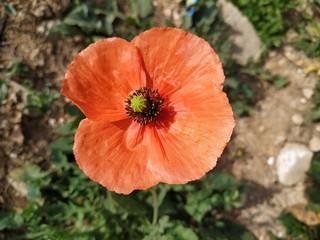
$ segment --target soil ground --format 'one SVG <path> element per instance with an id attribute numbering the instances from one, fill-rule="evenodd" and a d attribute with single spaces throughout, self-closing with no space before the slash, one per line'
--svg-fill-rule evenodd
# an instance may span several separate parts
<path id="1" fill-rule="evenodd" d="M 284 230 L 276 220 L 281 210 L 292 205 L 307 202 L 304 194 L 305 182 L 291 187 L 285 187 L 278 183 L 276 173 L 275 160 L 280 150 L 286 142 L 304 143 L 307 147 L 311 138 L 315 133 L 319 134 L 320 127 L 307 121 L 307 116 L 312 106 L 310 96 L 306 94 L 306 89 L 313 89 L 319 78 L 316 72 L 310 71 L 310 65 L 319 63 L 307 57 L 301 52 L 286 46 L 279 51 L 270 52 L 265 65 L 265 69 L 288 78 L 291 82 L 285 89 L 277 90 L 264 82 L 260 82 L 262 94 L 254 109 L 252 116 L 244 118 L 237 118 L 235 132 L 227 150 L 220 161 L 219 166 L 222 170 L 230 172 L 242 182 L 251 182 L 254 186 L 249 195 L 246 206 L 238 214 L 237 219 L 251 230 L 261 239 L 267 239 L 266 233 L 269 229 L 278 235 L 284 234 Z M 14 62 L 21 61 L 31 67 L 31 75 L 30 80 L 37 91 L 46 88 L 59 91 L 66 67 L 82 46 L 81 37 L 65 38 L 48 35 L 48 29 L 58 20 L 68 8 L 70 1 L 39 0 L 26 1 L 22 0 L 13 0 L 9 2 L 14 5 L 18 13 L 16 17 L 9 17 L 0 9 L 0 69 L 6 69 Z M 64 113 L 64 107 L 68 101 L 62 97 L 55 101 L 47 115 L 43 116 L 34 116 L 29 112 L 25 110 L 27 90 L 23 86 L 20 78 L 5 78 L 9 87 L 7 98 L 1 102 L 0 119 L 0 200 L 1 210 L 14 209 L 25 205 L 26 201 L 18 186 L 14 186 L 9 182 L 7 177 L 12 170 L 28 163 L 35 163 L 46 169 L 50 166 L 50 155 L 48 149 L 48 144 L 57 137 L 53 130 L 65 122 L 67 117 Z M 159 20 L 172 15 L 174 11 L 174 5 L 158 3 L 156 16 Z M 304 121 L 298 124 L 294 119 L 299 115 Z M 243 155 L 238 153 L 243 150 Z"/>

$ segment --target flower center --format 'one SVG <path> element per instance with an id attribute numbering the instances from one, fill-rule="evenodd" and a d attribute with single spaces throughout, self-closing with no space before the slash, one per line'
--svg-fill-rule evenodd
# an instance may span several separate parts
<path id="1" fill-rule="evenodd" d="M 128 115 L 132 120 L 136 121 L 140 124 L 145 125 L 156 121 L 156 119 L 160 114 L 162 110 L 163 106 L 164 100 L 159 94 L 157 89 L 153 90 L 148 87 L 140 88 L 129 95 L 127 100 L 125 101 L 126 105 L 125 108 Z"/>

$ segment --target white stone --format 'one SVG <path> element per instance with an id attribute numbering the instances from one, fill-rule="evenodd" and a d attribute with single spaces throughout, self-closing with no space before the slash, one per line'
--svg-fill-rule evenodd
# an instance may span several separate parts
<path id="1" fill-rule="evenodd" d="M 267 160 L 267 164 L 270 166 L 274 165 L 275 159 L 275 157 L 274 156 L 270 156 Z"/>
<path id="2" fill-rule="evenodd" d="M 300 98 L 300 103 L 304 104 L 307 103 L 307 102 L 306 98 Z"/>
<path id="3" fill-rule="evenodd" d="M 302 125 L 302 124 L 304 120 L 302 116 L 299 114 L 297 113 L 293 115 L 291 119 L 293 123 L 299 126 Z"/>
<path id="4" fill-rule="evenodd" d="M 311 99 L 311 96 L 312 98 L 314 91 L 313 93 L 313 89 L 309 88 L 305 88 L 302 90 L 303 96 L 307 99 Z"/>
<path id="5" fill-rule="evenodd" d="M 48 121 L 49 125 L 52 127 L 54 127 L 56 124 L 56 119 L 52 118 L 51 117 Z"/>
<path id="6" fill-rule="evenodd" d="M 293 185 L 299 182 L 299 181 L 303 181 L 310 166 L 313 153 L 305 146 L 301 144 L 295 143 L 286 143 L 284 147 L 281 149 L 279 154 L 277 158 L 277 173 L 279 182 L 284 185 L 288 186 Z"/>
<path id="7" fill-rule="evenodd" d="M 309 147 L 311 151 L 315 152 L 320 151 L 320 137 L 314 136 L 313 136 L 310 141 L 309 143 Z"/>
<path id="8" fill-rule="evenodd" d="M 230 35 L 230 40 L 236 45 L 237 49 L 233 52 L 232 57 L 241 64 L 245 65 L 251 57 L 255 61 L 259 59 L 261 53 L 262 45 L 261 41 L 256 32 L 252 24 L 247 17 L 243 15 L 239 9 L 233 4 L 229 1 L 225 0 L 218 0 L 217 5 L 218 10 L 222 17 L 225 23 L 229 25 L 234 31 L 234 33 Z"/>
<path id="9" fill-rule="evenodd" d="M 12 159 L 16 159 L 18 156 L 18 154 L 13 152 L 12 151 L 9 155 L 10 158 Z"/>

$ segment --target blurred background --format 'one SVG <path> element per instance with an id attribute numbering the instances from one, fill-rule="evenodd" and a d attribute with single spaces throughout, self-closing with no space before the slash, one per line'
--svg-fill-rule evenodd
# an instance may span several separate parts
<path id="1" fill-rule="evenodd" d="M 206 1 L 158 0 L 0 0 L 0 239 L 191 239 L 232 239 L 236 240 L 267 239 L 320 239 L 320 25 L 320 0 L 210 0 Z M 219 55 L 223 64 L 226 77 L 224 89 L 227 93 L 236 117 L 236 126 L 233 136 L 216 168 L 201 180 L 184 185 L 171 185 L 161 184 L 147 191 L 136 191 L 129 195 L 120 195 L 110 192 L 88 178 L 78 169 L 72 153 L 73 137 L 79 122 L 85 116 L 69 101 L 60 95 L 61 83 L 67 66 L 79 51 L 98 39 L 115 36 L 130 40 L 139 33 L 155 26 L 179 27 L 206 39 Z"/>

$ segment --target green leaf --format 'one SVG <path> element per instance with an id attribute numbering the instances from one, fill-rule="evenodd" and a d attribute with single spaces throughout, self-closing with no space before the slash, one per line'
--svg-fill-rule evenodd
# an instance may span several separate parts
<path id="1" fill-rule="evenodd" d="M 320 186 L 320 156 L 320 152 L 318 152 L 314 154 L 309 171 L 308 172 L 309 176 Z"/>
<path id="2" fill-rule="evenodd" d="M 193 24 L 192 17 L 191 15 L 184 15 L 183 18 L 183 20 L 181 28 L 185 30 L 190 30 Z"/>
<path id="3" fill-rule="evenodd" d="M 74 127 L 74 121 L 71 121 L 67 122 L 56 130 L 57 132 L 58 133 L 65 136 L 69 135 L 73 135 L 76 131 L 76 127 Z"/>
<path id="4" fill-rule="evenodd" d="M 225 173 L 217 172 L 213 172 L 215 173 L 210 174 L 208 180 L 208 184 L 210 184 L 210 187 L 216 190 L 225 190 L 231 188 L 233 188 L 237 186 L 235 179 L 230 175 Z"/>
<path id="5" fill-rule="evenodd" d="M 58 150 L 64 152 L 70 153 L 72 152 L 73 144 L 73 138 L 69 137 L 63 137 L 58 139 L 52 143 L 50 145 L 50 149 L 54 150 Z"/>
<path id="6" fill-rule="evenodd" d="M 133 16 L 140 17 L 140 18 L 144 18 L 152 14 L 154 10 L 153 8 L 152 1 L 150 0 L 132 0 L 131 3 L 131 9 Z"/>
<path id="7" fill-rule="evenodd" d="M 23 217 L 19 214 L 18 214 L 6 213 L 8 214 L 0 215 L 0 231 L 4 230 L 5 229 L 18 229 L 22 226 L 24 221 Z"/>
<path id="8" fill-rule="evenodd" d="M 101 21 L 98 20 L 97 16 L 93 14 L 90 10 L 89 6 L 86 4 L 81 4 L 75 8 L 65 17 L 63 21 L 66 25 L 75 26 L 88 30 L 93 30 L 98 27 L 100 26 L 101 28 Z"/>
<path id="9" fill-rule="evenodd" d="M 75 105 L 70 105 L 72 106 L 68 106 L 66 109 L 66 112 L 72 115 L 73 116 L 82 116 L 80 117 L 84 118 L 84 115 L 80 109 Z"/>
<path id="10" fill-rule="evenodd" d="M 42 171 L 39 166 L 32 164 L 28 165 L 26 165 L 20 168 L 15 169 L 15 170 L 10 173 L 10 178 L 11 178 L 16 181 L 19 182 L 26 184 L 28 193 L 28 199 L 32 201 L 36 201 L 40 199 L 41 197 L 40 191 L 41 187 L 47 186 L 50 182 L 51 180 L 49 176 L 49 173 L 47 172 Z"/>
<path id="11" fill-rule="evenodd" d="M 305 240 L 309 240 L 318 239 L 314 234 L 313 232 L 308 226 L 294 218 L 291 214 L 281 213 L 281 214 L 279 217 L 280 220 L 286 228 L 287 232 L 288 235 L 292 237 L 297 238 L 299 237 Z"/>
<path id="12" fill-rule="evenodd" d="M 52 161 L 54 165 L 57 169 L 60 169 L 69 170 L 70 166 L 70 163 L 69 165 L 68 160 L 66 154 L 64 153 L 59 149 L 53 149 L 51 152 Z"/>
<path id="13" fill-rule="evenodd" d="M 143 215 L 147 213 L 148 211 L 148 210 L 147 206 L 137 201 L 130 195 L 124 195 L 112 193 L 112 198 L 118 205 L 121 208 L 127 212 L 131 214 L 139 215 Z"/>
<path id="14" fill-rule="evenodd" d="M 316 108 L 312 109 L 311 113 L 310 114 L 310 119 L 315 122 L 316 122 L 320 121 L 320 107 L 318 108 Z"/>
<path id="15" fill-rule="evenodd" d="M 62 22 L 62 23 L 55 25 L 50 29 L 49 34 L 53 34 L 57 33 L 62 35 L 65 36 L 72 36 L 81 33 L 78 29 L 73 26 L 70 26 Z"/>
<path id="16" fill-rule="evenodd" d="M 195 232 L 194 233 L 193 229 L 186 227 L 181 223 L 176 223 L 175 227 L 169 230 L 168 233 L 169 234 L 174 238 L 171 239 L 188 240 L 197 240 L 199 239 Z"/>
<path id="17" fill-rule="evenodd" d="M 57 91 L 53 90 L 51 92 L 48 88 L 43 91 L 35 91 L 31 89 L 29 89 L 28 96 L 28 103 L 26 107 L 28 109 L 34 114 L 32 115 L 42 115 L 47 113 L 50 109 L 53 102 L 60 97 L 60 95 Z"/>
<path id="18" fill-rule="evenodd" d="M 277 89 L 281 89 L 285 87 L 290 83 L 288 79 L 288 78 L 277 75 L 266 79 L 268 82 L 272 83 L 273 86 Z"/>
<path id="19" fill-rule="evenodd" d="M 200 191 L 196 192 L 188 193 L 187 197 L 187 201 L 185 205 L 185 209 L 187 213 L 197 221 L 200 222 L 207 212 L 211 210 L 212 208 L 210 197 L 211 193 L 207 191 Z"/>
<path id="20" fill-rule="evenodd" d="M 19 61 L 14 63 L 5 71 L 5 76 L 13 76 L 17 75 L 26 76 L 29 72 L 30 71 L 27 65 Z"/>
<path id="21" fill-rule="evenodd" d="M 12 16 L 16 16 L 17 14 L 16 10 L 15 9 L 11 4 L 5 3 L 4 2 L 4 6 L 3 4 L 6 13 Z"/>

